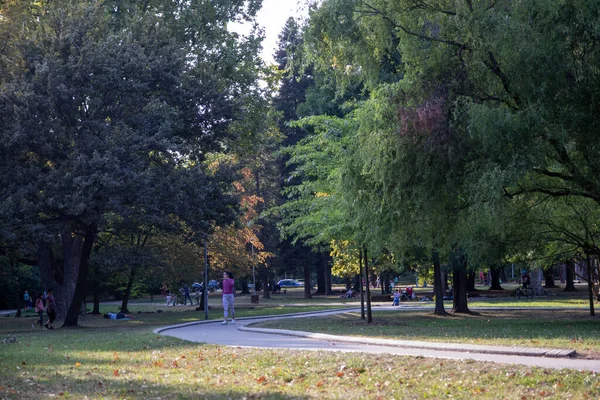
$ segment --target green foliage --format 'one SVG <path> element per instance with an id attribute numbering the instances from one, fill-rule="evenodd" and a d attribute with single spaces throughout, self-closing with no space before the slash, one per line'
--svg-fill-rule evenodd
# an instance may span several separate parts
<path id="1" fill-rule="evenodd" d="M 332 275 L 344 278 L 351 278 L 356 276 L 361 273 L 360 268 L 360 256 L 361 258 L 360 250 L 354 246 L 349 241 L 341 240 L 343 241 L 332 240 L 330 244 L 331 250 L 330 254 L 333 260 L 332 269 Z"/>
<path id="2" fill-rule="evenodd" d="M 300 121 L 299 125 L 313 128 L 315 132 L 299 142 L 296 146 L 286 148 L 281 151 L 289 156 L 288 164 L 295 166 L 290 179 L 298 178 L 299 183 L 286 188 L 284 194 L 287 202 L 271 211 L 280 214 L 282 219 L 280 226 L 282 235 L 293 238 L 294 242 L 300 240 L 311 246 L 328 246 L 331 239 L 351 236 L 352 221 L 350 221 L 341 203 L 340 182 L 340 170 L 349 142 L 349 137 L 353 127 L 350 122 L 332 117 L 319 116 L 306 118 Z"/>
<path id="3" fill-rule="evenodd" d="M 560 197 L 586 197 L 598 204 L 598 149 L 594 134 L 597 130 L 596 108 L 599 78 L 596 30 L 599 12 L 594 1 L 526 2 L 442 2 L 327 0 L 314 7 L 305 36 L 305 48 L 314 50 L 312 62 L 335 79 L 338 95 L 353 81 L 365 82 L 371 92 L 369 100 L 360 103 L 348 117 L 357 129 L 341 176 L 345 203 L 352 204 L 352 219 L 357 221 L 357 238 L 374 248 L 390 248 L 397 256 L 406 254 L 408 260 L 435 247 L 447 256 L 456 244 L 468 252 L 470 260 L 494 265 L 518 254 L 547 253 L 550 248 L 528 238 L 540 231 L 536 224 L 562 224 L 560 214 L 572 215 L 560 202 Z M 553 203 L 545 223 L 540 222 L 530 204 L 542 200 L 535 193 L 550 196 L 543 201 Z M 590 232 L 588 221 L 585 226 L 578 226 L 579 238 Z M 393 71 L 383 77 L 381 71 Z M 581 220 L 582 210 L 575 212 Z"/>
<path id="4" fill-rule="evenodd" d="M 254 33 L 244 38 L 228 31 L 227 24 L 232 21 L 252 20 L 261 2 L 235 0 L 219 2 L 123 1 L 92 2 L 72 0 L 58 0 L 51 2 L 37 2 L 30 8 L 11 2 L 3 5 L 2 15 L 10 16 L 0 23 L 0 36 L 6 39 L 1 59 L 0 90 L 0 152 L 7 155 L 0 164 L 0 218 L 4 221 L 0 233 L 1 244 L 18 247 L 24 257 L 34 257 L 39 244 L 54 242 L 58 233 L 76 238 L 86 234 L 84 245 L 89 250 L 98 231 L 112 231 L 118 235 L 164 232 L 188 234 L 197 237 L 210 232 L 216 226 L 234 221 L 237 213 L 238 197 L 231 187 L 237 172 L 229 165 L 209 166 L 206 161 L 211 153 L 229 150 L 259 119 L 264 99 L 257 83 L 260 65 L 257 61 L 260 37 Z M 80 261 L 64 256 L 85 278 L 88 255 L 85 251 Z"/>

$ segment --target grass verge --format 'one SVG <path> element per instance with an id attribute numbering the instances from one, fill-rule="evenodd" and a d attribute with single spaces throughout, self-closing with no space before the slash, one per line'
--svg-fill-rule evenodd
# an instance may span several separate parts
<path id="1" fill-rule="evenodd" d="M 203 313 L 176 306 L 161 313 L 141 313 L 135 320 L 113 321 L 91 316 L 82 321 L 83 327 L 50 331 L 30 328 L 34 318 L 0 318 L 0 335 L 15 334 L 19 342 L 0 345 L 0 399 L 70 398 L 77 399 L 227 399 L 231 398 L 274 399 L 422 399 L 426 398 L 487 399 L 594 399 L 600 397 L 600 377 L 593 373 L 502 365 L 469 361 L 459 361 L 397 356 L 282 350 L 265 350 L 225 347 L 192 343 L 152 333 L 153 328 L 202 319 Z M 444 336 L 451 335 L 449 328 L 430 318 L 430 311 L 406 314 L 375 312 L 375 325 L 379 333 L 396 325 L 401 331 L 412 332 L 420 328 L 422 337 L 432 337 L 435 330 L 445 331 Z M 357 315 L 345 314 L 342 319 L 320 318 L 285 320 L 285 329 L 298 320 L 316 326 L 332 323 L 336 326 L 354 331 L 364 328 Z M 270 306 L 261 308 L 239 308 L 237 317 L 291 312 L 289 307 Z M 469 333 L 476 324 L 472 321 L 486 317 L 468 316 L 457 324 L 455 335 L 464 335 L 474 341 L 477 333 Z M 221 310 L 215 309 L 210 312 L 210 319 L 221 318 Z M 131 306 L 134 312 L 147 310 L 147 304 Z M 302 312 L 332 307 L 302 307 Z M 116 306 L 112 305 L 101 311 L 115 311 Z M 516 324 L 516 320 L 506 320 L 510 324 Z M 516 326 L 524 332 L 528 328 Z M 421 313 L 423 320 L 416 319 Z"/>
<path id="2" fill-rule="evenodd" d="M 582 358 L 600 359 L 600 338 L 598 334 L 600 327 L 600 320 L 596 317 L 591 317 L 584 311 L 562 310 L 522 310 L 490 311 L 482 310 L 473 314 L 450 314 L 444 317 L 436 316 L 430 311 L 398 311 L 379 311 L 373 314 L 374 323 L 368 324 L 356 313 L 346 313 L 332 316 L 313 318 L 307 320 L 302 318 L 264 321 L 253 326 L 268 328 L 295 330 L 331 334 L 406 340 L 433 341 L 493 345 L 575 349 Z"/>
<path id="3" fill-rule="evenodd" d="M 227 399 L 231 398 L 276 399 L 422 399 L 426 398 L 485 399 L 587 399 L 600 397 L 600 378 L 594 373 L 498 365 L 487 363 L 379 355 L 282 350 L 259 350 L 196 344 L 153 334 L 144 326 L 136 325 L 137 321 L 123 321 L 104 325 L 102 320 L 94 327 L 22 333 L 18 343 L 1 345 L 0 376 L 0 398 L 7 399 L 72 398 L 111 399 Z"/>

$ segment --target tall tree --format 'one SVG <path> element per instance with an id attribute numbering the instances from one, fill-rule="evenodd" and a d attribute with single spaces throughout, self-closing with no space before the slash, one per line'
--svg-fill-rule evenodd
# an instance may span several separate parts
<path id="1" fill-rule="evenodd" d="M 21 240 L 31 240 L 38 247 L 37 258 L 46 282 L 53 282 L 59 301 L 59 316 L 64 317 L 66 326 L 77 325 L 80 306 L 86 292 L 89 259 L 97 234 L 107 223 L 107 217 L 115 215 L 127 219 L 132 209 L 149 217 L 171 215 L 172 226 L 185 225 L 197 232 L 208 232 L 212 226 L 234 219 L 236 200 L 230 185 L 234 176 L 225 169 L 216 173 L 209 171 L 203 162 L 209 152 L 226 149 L 236 131 L 230 129 L 234 121 L 242 121 L 250 98 L 256 94 L 258 39 L 254 36 L 244 39 L 226 30 L 229 20 L 252 20 L 260 1 L 228 1 L 218 4 L 208 1 L 185 3 L 158 1 L 91 2 L 70 0 L 59 0 L 51 2 L 36 2 L 35 7 L 23 10 L 13 2 L 3 7 L 2 13 L 11 16 L 0 25 L 2 35 L 9 38 L 0 69 L 10 72 L 2 74 L 0 108 L 3 118 L 0 123 L 1 153 L 9 155 L 0 162 L 2 211 L 8 226 L 3 229 Z"/>

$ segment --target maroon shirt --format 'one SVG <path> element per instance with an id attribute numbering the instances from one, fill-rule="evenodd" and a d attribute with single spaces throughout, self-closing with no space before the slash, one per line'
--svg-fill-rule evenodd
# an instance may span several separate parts
<path id="1" fill-rule="evenodd" d="M 222 293 L 225 294 L 233 294 L 234 286 L 234 279 L 228 278 L 223 280 L 223 289 Z"/>

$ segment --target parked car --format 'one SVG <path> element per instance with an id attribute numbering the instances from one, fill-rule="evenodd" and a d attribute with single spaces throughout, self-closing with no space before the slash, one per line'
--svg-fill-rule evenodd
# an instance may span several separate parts
<path id="1" fill-rule="evenodd" d="M 301 287 L 305 286 L 301 283 L 293 279 L 283 279 L 278 282 L 279 287 L 282 288 L 289 288 Z"/>
<path id="2" fill-rule="evenodd" d="M 297 279 L 296 281 L 302 285 L 300 286 L 305 286 L 305 280 L 303 279 Z M 311 288 L 315 288 L 315 284 L 312 280 L 311 283 Z"/>

